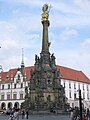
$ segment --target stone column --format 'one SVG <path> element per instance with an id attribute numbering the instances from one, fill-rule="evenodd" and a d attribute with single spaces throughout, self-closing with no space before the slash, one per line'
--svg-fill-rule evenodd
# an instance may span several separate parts
<path id="1" fill-rule="evenodd" d="M 49 48 L 48 35 L 48 31 L 49 21 L 47 19 L 46 21 L 42 21 L 43 26 L 43 30 L 42 43 L 42 52 L 49 52 Z"/>

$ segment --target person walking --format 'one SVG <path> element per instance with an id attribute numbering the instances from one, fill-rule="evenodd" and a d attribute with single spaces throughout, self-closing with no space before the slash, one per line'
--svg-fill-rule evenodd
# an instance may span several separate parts
<path id="1" fill-rule="evenodd" d="M 19 120 L 19 110 L 15 110 L 14 115 L 14 120 Z"/>
<path id="2" fill-rule="evenodd" d="M 82 120 L 87 120 L 85 115 L 83 115 Z"/>
<path id="3" fill-rule="evenodd" d="M 88 120 L 90 120 L 90 110 L 89 113 Z"/>
<path id="4" fill-rule="evenodd" d="M 26 111 L 22 110 L 22 119 L 26 118 L 25 117 L 25 112 Z"/>
<path id="5" fill-rule="evenodd" d="M 28 119 L 28 114 L 29 116 L 28 110 L 26 110 L 26 119 Z"/>
<path id="6" fill-rule="evenodd" d="M 74 120 L 74 114 L 73 110 L 71 110 L 70 115 L 70 120 Z"/>
<path id="7" fill-rule="evenodd" d="M 87 108 L 86 114 L 87 120 L 89 120 L 89 108 Z"/>

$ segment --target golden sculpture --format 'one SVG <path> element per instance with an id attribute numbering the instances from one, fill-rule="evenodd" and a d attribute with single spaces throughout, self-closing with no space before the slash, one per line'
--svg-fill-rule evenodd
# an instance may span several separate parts
<path id="1" fill-rule="evenodd" d="M 48 5 L 46 4 L 45 3 L 42 9 L 43 13 L 42 14 L 42 21 L 47 21 L 49 16 Z"/>

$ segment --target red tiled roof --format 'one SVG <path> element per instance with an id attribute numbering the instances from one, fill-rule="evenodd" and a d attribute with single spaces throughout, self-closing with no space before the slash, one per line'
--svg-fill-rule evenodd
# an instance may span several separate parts
<path id="1" fill-rule="evenodd" d="M 64 79 L 78 81 L 88 83 L 90 83 L 90 79 L 81 71 L 76 70 L 69 68 L 57 65 L 57 69 L 60 69 L 60 77 Z M 15 76 L 18 69 L 18 68 L 14 69 L 10 69 L 9 71 L 5 72 L 1 72 L 0 75 L 3 82 L 10 82 L 11 81 L 11 77 L 14 77 Z M 25 67 L 22 71 L 23 74 L 26 74 L 26 79 L 29 80 L 31 76 L 30 75 L 30 71 L 33 70 L 34 70 L 34 66 L 28 66 L 30 67 Z M 7 75 L 9 78 L 9 80 L 6 80 Z"/>
<path id="2" fill-rule="evenodd" d="M 1 71 L 0 76 L 2 80 L 2 82 L 8 82 L 12 81 L 11 78 L 14 78 L 18 70 L 18 68 L 14 68 L 16 69 L 10 69 L 10 70 L 6 72 L 2 72 Z M 30 75 L 30 71 L 33 70 L 34 70 L 34 66 L 29 66 L 31 67 L 24 67 L 26 68 L 22 69 L 22 73 L 25 74 L 26 74 L 26 79 L 29 80 L 31 76 Z M 6 79 L 7 75 L 9 79 L 7 81 Z"/>
<path id="3" fill-rule="evenodd" d="M 2 72 L 1 71 L 0 76 L 3 82 L 10 82 L 11 78 L 13 78 L 15 75 L 17 71 L 17 67 L 16 69 L 10 69 L 10 70 L 6 72 Z M 8 75 L 9 80 L 6 80 L 6 78 Z"/>
<path id="4" fill-rule="evenodd" d="M 31 70 L 34 70 L 34 66 L 28 66 L 30 67 L 26 67 L 22 70 L 24 71 L 22 72 L 26 74 L 26 78 L 29 79 L 30 79 L 31 76 L 30 73 Z"/>
<path id="5" fill-rule="evenodd" d="M 2 72 L 1 71 L 0 76 L 3 82 L 4 79 L 5 80 L 8 72 Z"/>
<path id="6" fill-rule="evenodd" d="M 61 66 L 58 66 L 57 64 L 57 69 L 60 69 L 60 77 L 64 79 L 72 80 L 77 81 L 88 83 L 90 83 L 90 79 L 81 71 L 76 70 L 69 68 Z"/>

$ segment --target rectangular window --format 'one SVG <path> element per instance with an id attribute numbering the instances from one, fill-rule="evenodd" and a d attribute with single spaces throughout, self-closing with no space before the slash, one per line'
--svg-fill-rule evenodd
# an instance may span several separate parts
<path id="1" fill-rule="evenodd" d="M 76 97 L 76 93 L 74 93 L 74 100 Z"/>
<path id="2" fill-rule="evenodd" d="M 71 91 L 69 91 L 69 98 L 71 98 Z"/>
<path id="3" fill-rule="evenodd" d="M 87 98 L 89 101 L 89 93 L 87 93 Z"/>
<path id="4" fill-rule="evenodd" d="M 4 95 L 1 95 L 1 100 L 4 100 Z"/>
<path id="5" fill-rule="evenodd" d="M 76 89 L 76 84 L 74 82 L 74 89 Z"/>
<path id="6" fill-rule="evenodd" d="M 10 100 L 10 94 L 7 94 L 7 100 Z"/>
<path id="7" fill-rule="evenodd" d="M 23 94 L 20 94 L 20 99 L 23 99 Z"/>
<path id="8" fill-rule="evenodd" d="M 23 83 L 21 83 L 21 88 L 23 88 Z"/>
<path id="9" fill-rule="evenodd" d="M 8 89 L 10 89 L 10 84 L 8 84 Z"/>
<path id="10" fill-rule="evenodd" d="M 78 84 L 78 89 L 80 89 L 80 84 Z"/>
<path id="11" fill-rule="evenodd" d="M 71 83 L 69 83 L 69 88 L 71 88 Z"/>
<path id="12" fill-rule="evenodd" d="M 85 99 L 85 93 L 83 91 L 83 99 Z"/>
<path id="13" fill-rule="evenodd" d="M 64 89 L 65 87 L 65 81 L 64 83 Z"/>
<path id="14" fill-rule="evenodd" d="M 17 94 L 13 94 L 13 99 L 17 99 Z"/>
<path id="15" fill-rule="evenodd" d="M 89 91 L 89 86 L 87 84 L 87 91 Z"/>
<path id="16" fill-rule="evenodd" d="M 14 84 L 14 88 L 16 88 L 16 84 Z"/>
<path id="17" fill-rule="evenodd" d="M 4 89 L 4 85 L 2 85 L 2 89 Z"/>
<path id="18" fill-rule="evenodd" d="M 83 91 L 84 89 L 84 83 L 83 85 Z"/>

